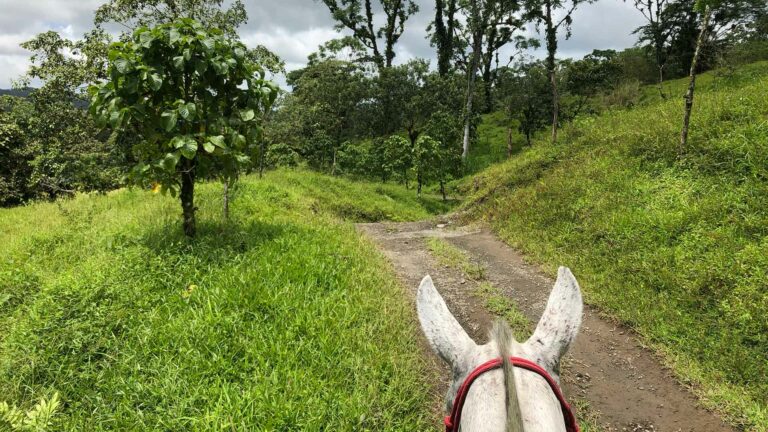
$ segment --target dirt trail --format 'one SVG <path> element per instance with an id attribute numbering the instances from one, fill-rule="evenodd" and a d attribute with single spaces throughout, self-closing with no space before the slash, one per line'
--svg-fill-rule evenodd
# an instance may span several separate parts
<path id="1" fill-rule="evenodd" d="M 734 431 L 713 414 L 697 406 L 696 400 L 646 349 L 642 348 L 631 331 L 600 318 L 594 309 L 586 307 L 582 328 L 564 363 L 562 379 L 566 395 L 570 398 L 582 398 L 588 401 L 591 408 L 599 412 L 599 422 L 607 431 L 707 432 Z M 359 224 L 358 228 L 373 238 L 393 264 L 401 279 L 414 293 L 422 276 L 430 274 L 449 307 L 470 335 L 479 343 L 484 343 L 494 317 L 486 311 L 479 299 L 472 295 L 474 284 L 465 280 L 459 271 L 439 265 L 426 248 L 424 237 L 439 236 L 469 253 L 474 261 L 485 266 L 487 280 L 513 299 L 529 319 L 536 323 L 543 310 L 554 281 L 524 261 L 520 255 L 487 231 L 464 228 L 454 229 L 430 222 L 412 223 L 389 223 Z"/>

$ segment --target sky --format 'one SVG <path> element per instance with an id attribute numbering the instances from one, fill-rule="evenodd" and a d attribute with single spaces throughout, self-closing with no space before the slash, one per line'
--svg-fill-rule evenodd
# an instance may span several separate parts
<path id="1" fill-rule="evenodd" d="M 327 8 L 318 0 L 244 0 L 250 20 L 238 32 L 247 46 L 264 45 L 285 59 L 288 71 L 305 66 L 307 56 L 325 42 L 339 36 Z M 28 66 L 30 53 L 18 45 L 41 32 L 54 30 L 69 38 L 78 38 L 92 27 L 93 11 L 106 0 L 0 0 L 0 88 L 9 88 L 14 80 L 24 73 Z M 579 58 L 595 49 L 623 49 L 634 45 L 636 37 L 630 33 L 643 23 L 643 18 L 630 3 L 620 0 L 599 0 L 595 3 L 582 5 L 573 16 L 572 37 L 568 40 L 560 40 L 558 57 Z M 407 21 L 405 31 L 397 45 L 395 63 L 402 63 L 416 57 L 429 59 L 435 66 L 435 49 L 429 45 L 425 30 L 434 15 L 434 0 L 415 0 L 421 10 Z M 545 51 L 541 48 L 529 54 L 541 58 Z M 510 50 L 501 52 L 502 60 L 511 54 Z M 284 77 L 273 77 L 279 83 L 284 83 Z M 535 30 L 530 28 L 530 36 L 536 36 Z"/>

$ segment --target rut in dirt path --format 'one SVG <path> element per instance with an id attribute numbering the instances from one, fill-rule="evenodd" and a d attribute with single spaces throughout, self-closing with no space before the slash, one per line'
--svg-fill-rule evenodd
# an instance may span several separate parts
<path id="1" fill-rule="evenodd" d="M 593 308 L 585 306 L 582 328 L 565 361 L 561 379 L 568 399 L 585 399 L 599 414 L 599 422 L 605 430 L 639 432 L 649 431 L 672 432 L 704 431 L 709 432 L 734 431 L 715 415 L 697 406 L 697 401 L 649 352 L 640 346 L 635 335 L 627 329 L 602 319 Z M 465 329 L 479 343 L 485 343 L 494 317 L 484 307 L 481 300 L 473 295 L 474 285 L 465 279 L 459 271 L 439 265 L 426 248 L 426 237 L 441 237 L 470 254 L 474 261 L 486 267 L 486 279 L 512 299 L 529 319 L 535 324 L 543 310 L 554 281 L 523 260 L 521 256 L 490 233 L 466 228 L 452 229 L 431 222 L 358 224 L 358 228 L 372 238 L 392 262 L 400 278 L 414 295 L 422 276 L 430 274 L 449 307 Z M 444 373 L 445 384 L 443 388 L 447 388 L 448 373 Z M 577 278 L 579 269 L 572 269 Z"/>

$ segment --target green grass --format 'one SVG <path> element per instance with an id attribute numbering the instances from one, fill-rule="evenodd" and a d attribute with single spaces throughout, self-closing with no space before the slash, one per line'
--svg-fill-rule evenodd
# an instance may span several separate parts
<path id="1" fill-rule="evenodd" d="M 472 280 L 481 281 L 485 279 L 486 275 L 486 267 L 471 261 L 467 253 L 450 244 L 446 240 L 435 237 L 431 237 L 426 240 L 427 248 L 438 261 L 442 265 L 461 271 L 464 276 Z"/>
<path id="2" fill-rule="evenodd" d="M 345 220 L 420 219 L 444 209 L 438 200 L 416 199 L 414 192 L 391 186 L 354 183 L 310 173 L 284 171 L 243 179 L 235 194 L 230 223 L 220 222 L 221 185 L 203 184 L 198 187 L 198 236 L 193 242 L 181 235 L 179 203 L 174 199 L 136 190 L 120 190 L 104 195 L 78 196 L 73 200 L 0 210 L 0 400 L 27 411 L 43 397 L 51 398 L 57 391 L 62 405 L 54 419 L 56 430 L 426 430 L 434 422 L 430 382 L 417 341 L 418 332 L 410 305 L 385 258 Z"/>
<path id="3" fill-rule="evenodd" d="M 518 341 L 524 341 L 528 339 L 533 331 L 533 325 L 522 313 L 512 299 L 504 294 L 500 289 L 485 280 L 484 282 L 479 283 L 475 291 L 475 295 L 483 301 L 486 309 L 492 314 L 504 319 L 509 325 Z"/>
<path id="4" fill-rule="evenodd" d="M 694 106 L 689 146 L 680 158 L 677 153 L 683 101 L 675 98 L 630 110 L 608 112 L 599 117 L 582 118 L 565 128 L 557 146 L 541 140 L 508 161 L 465 180 L 459 186 L 468 197 L 464 208 L 472 220 L 486 220 L 504 240 L 518 248 L 554 274 L 558 265 L 570 265 L 583 287 L 587 300 L 634 327 L 668 362 L 683 382 L 690 383 L 705 405 L 724 413 L 731 422 L 757 432 L 768 430 L 768 254 L 768 63 L 762 62 L 737 71 L 734 78 L 705 75 Z"/>
<path id="5" fill-rule="evenodd" d="M 507 159 L 507 128 L 510 124 L 504 111 L 496 111 L 482 116 L 477 131 L 478 135 L 477 140 L 470 149 L 466 164 L 466 173 L 475 174 Z M 696 92 L 726 91 L 740 88 L 768 75 L 768 62 L 764 61 L 746 65 L 733 69 L 721 69 L 702 74 L 697 77 L 697 83 Z M 668 100 L 677 102 L 680 106 L 679 110 L 682 114 L 682 99 L 687 89 L 689 82 L 688 78 L 683 78 L 664 82 L 664 90 Z M 637 102 L 641 106 L 655 105 L 662 101 L 656 85 L 642 86 Z M 512 151 L 515 156 L 527 147 L 524 136 L 518 132 L 518 123 L 515 119 L 512 124 L 513 136 L 513 143 Z M 538 131 L 534 136 L 534 140 L 543 141 L 550 137 L 549 129 Z M 674 120 L 682 123 L 682 115 L 675 114 Z"/>

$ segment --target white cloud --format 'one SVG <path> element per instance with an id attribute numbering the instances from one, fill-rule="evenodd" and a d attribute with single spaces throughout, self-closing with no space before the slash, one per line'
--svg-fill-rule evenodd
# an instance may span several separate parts
<path id="1" fill-rule="evenodd" d="M 251 33 L 247 33 L 247 31 L 241 31 L 241 38 L 246 46 L 252 47 L 260 44 L 277 53 L 289 64 L 299 64 L 303 65 L 306 61 L 308 55 L 317 50 L 318 46 L 338 36 L 337 32 L 330 28 L 312 28 L 307 30 L 291 31 L 281 27 L 276 27 L 269 33 L 258 31 Z"/>

